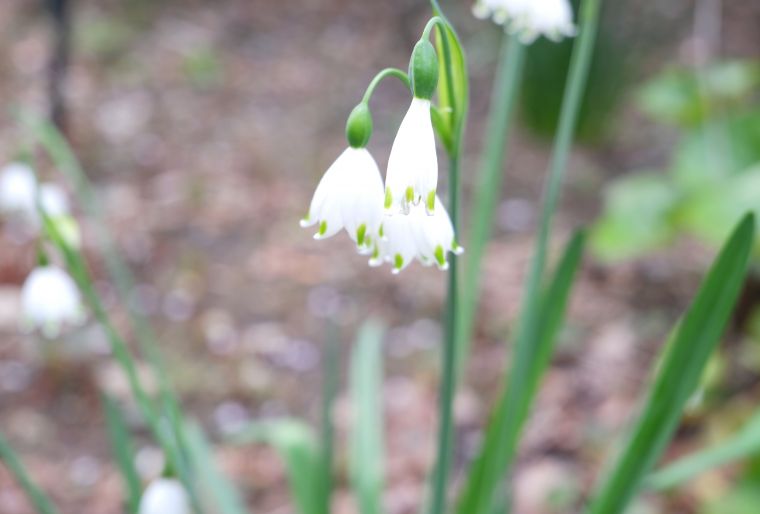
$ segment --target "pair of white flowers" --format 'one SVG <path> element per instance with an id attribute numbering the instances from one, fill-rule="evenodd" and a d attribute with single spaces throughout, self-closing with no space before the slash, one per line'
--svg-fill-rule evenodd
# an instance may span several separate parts
<path id="1" fill-rule="evenodd" d="M 542 34 L 552 40 L 557 41 L 565 37 L 575 36 L 576 30 L 573 20 L 572 8 L 568 0 L 478 0 L 473 9 L 475 16 L 485 19 L 490 18 L 498 24 L 503 25 L 508 32 L 516 34 L 524 44 L 530 44 Z"/>
<path id="2" fill-rule="evenodd" d="M 49 216 L 69 244 L 78 246 L 80 237 L 77 226 L 69 214 L 69 204 L 65 192 L 55 183 L 38 183 L 33 170 L 27 165 L 20 163 L 11 163 L 0 169 L 0 213 L 8 217 L 17 217 L 35 230 L 39 230 L 41 223 L 40 209 Z M 45 336 L 52 337 L 58 335 L 64 326 L 80 324 L 84 319 L 84 310 L 80 293 L 73 279 L 60 267 L 46 263 L 40 265 L 31 272 L 23 284 L 21 292 L 22 326 L 27 329 L 40 329 Z"/>
<path id="3" fill-rule="evenodd" d="M 328 238 L 344 228 L 355 242 L 360 253 L 371 254 L 369 265 L 378 266 L 386 262 L 391 264 L 393 273 L 398 273 L 416 258 L 426 265 L 436 264 L 440 269 L 448 269 L 447 252 L 458 254 L 464 250 L 457 244 L 451 220 L 437 194 L 438 167 L 434 133 L 431 120 L 431 100 L 415 97 L 401 124 L 392 146 L 384 186 L 378 165 L 364 145 L 349 146 L 328 169 L 317 186 L 307 216 L 300 222 L 303 227 L 318 225 L 317 239 Z"/>

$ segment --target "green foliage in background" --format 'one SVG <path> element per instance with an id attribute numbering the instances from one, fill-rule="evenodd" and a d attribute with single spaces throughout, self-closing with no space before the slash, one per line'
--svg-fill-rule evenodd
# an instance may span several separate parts
<path id="1" fill-rule="evenodd" d="M 716 247 L 725 239 L 731 226 L 747 211 L 760 212 L 760 104 L 754 93 L 760 85 L 760 67 L 756 62 L 730 61 L 713 65 L 701 71 L 674 69 L 665 71 L 644 86 L 637 97 L 640 108 L 663 127 L 663 132 L 676 131 L 677 139 L 673 152 L 665 169 L 636 171 L 625 175 L 611 183 L 605 191 L 603 213 L 592 231 L 591 246 L 597 255 L 608 260 L 631 258 L 663 247 L 680 234 L 688 233 Z"/>

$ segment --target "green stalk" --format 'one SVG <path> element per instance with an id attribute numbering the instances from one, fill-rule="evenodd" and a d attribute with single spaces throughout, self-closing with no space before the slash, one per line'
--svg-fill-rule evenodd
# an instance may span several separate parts
<path id="1" fill-rule="evenodd" d="M 459 321 L 458 290 L 458 266 L 457 257 L 451 254 L 449 264 L 446 306 L 444 316 L 444 335 L 442 353 L 442 372 L 439 402 L 439 429 L 437 443 L 437 454 L 432 483 L 431 514 L 444 514 L 446 507 L 446 494 L 448 487 L 454 443 L 453 422 L 453 403 L 456 384 L 456 338 Z M 435 0 L 431 2 L 435 16 L 428 24 L 425 34 L 434 22 L 437 26 L 443 52 L 444 81 L 448 84 L 446 100 L 451 107 L 453 112 L 458 114 L 451 131 L 453 143 L 449 149 L 449 212 L 455 233 L 458 233 L 459 225 L 460 195 L 460 158 L 467 107 L 466 94 L 459 103 L 454 87 L 455 83 L 451 43 L 458 46 L 457 51 L 461 53 L 461 45 L 453 28 L 443 14 Z"/>
<path id="2" fill-rule="evenodd" d="M 504 429 L 493 435 L 497 438 L 494 454 L 485 459 L 481 471 L 481 482 L 488 485 L 489 489 L 478 494 L 468 514 L 487 514 L 493 502 L 494 491 L 490 486 L 497 483 L 497 478 L 509 472 L 514 458 L 517 444 L 535 394 L 540 377 L 532 376 L 532 366 L 527 365 L 539 357 L 536 353 L 536 345 L 542 334 L 542 279 L 546 265 L 546 257 L 551 225 L 557 206 L 566 164 L 572 141 L 581 100 L 589 69 L 597 29 L 600 0 L 584 0 L 580 20 L 580 35 L 574 46 L 569 69 L 568 82 L 565 90 L 559 124 L 548 174 L 539 230 L 535 243 L 535 249 L 529 273 L 527 277 L 510 373 L 496 409 L 497 414 L 491 422 Z M 550 354 L 542 357 L 548 361 Z"/>
<path id="3" fill-rule="evenodd" d="M 319 512 L 326 514 L 331 513 L 331 502 L 333 487 L 333 469 L 335 432 L 332 414 L 335 400 L 339 389 L 340 375 L 340 345 L 338 328 L 334 323 L 330 322 L 328 329 L 326 344 L 323 352 L 322 381 L 321 424 L 321 474 L 319 478 L 321 482 L 319 489 Z"/>
<path id="4" fill-rule="evenodd" d="M 1 432 L 0 433 L 0 461 L 4 462 L 9 472 L 15 479 L 24 491 L 30 502 L 34 507 L 38 514 L 58 514 L 59 512 L 50 499 L 37 485 L 29 475 L 25 467 Z"/>
<path id="5" fill-rule="evenodd" d="M 466 262 L 459 324 L 457 334 L 457 376 L 461 377 L 469 354 L 474 320 L 478 305 L 482 259 L 492 226 L 492 222 L 503 180 L 503 164 L 509 141 L 511 122 L 523 67 L 525 48 L 515 36 L 504 35 L 502 44 L 500 62 L 492 92 L 489 116 L 485 135 L 486 140 L 483 150 L 478 187 L 472 203 L 473 214 L 468 242 L 466 246 Z"/>

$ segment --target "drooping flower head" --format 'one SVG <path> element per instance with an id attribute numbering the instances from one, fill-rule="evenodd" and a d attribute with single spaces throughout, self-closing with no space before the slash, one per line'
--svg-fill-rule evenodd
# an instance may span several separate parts
<path id="1" fill-rule="evenodd" d="M 484 19 L 491 17 L 495 23 L 502 25 L 508 32 L 518 35 L 522 43 L 529 44 L 542 35 L 554 41 L 558 41 L 565 37 L 573 37 L 576 33 L 576 28 L 573 22 L 572 8 L 568 0 L 478 0 L 473 9 L 475 16 Z"/>
<path id="2" fill-rule="evenodd" d="M 84 310 L 79 291 L 73 279 L 62 269 L 53 265 L 41 265 L 33 270 L 24 282 L 21 293 L 21 300 L 23 320 L 24 324 L 30 328 L 39 328 L 47 337 L 54 337 L 59 334 L 62 327 L 66 325 L 76 325 L 82 322 L 84 318 Z"/>
<path id="3" fill-rule="evenodd" d="M 372 121 L 370 112 L 366 103 L 362 102 L 352 112 L 347 122 L 346 133 L 350 145 L 325 172 L 314 193 L 307 216 L 301 220 L 301 227 L 317 225 L 318 230 L 314 237 L 320 239 L 330 237 L 344 228 L 355 242 L 360 252 L 370 251 L 372 240 L 379 230 L 382 218 L 383 184 L 379 169 L 374 159 L 366 148 L 372 129 Z"/>
<path id="4" fill-rule="evenodd" d="M 150 483 L 144 492 L 139 505 L 139 514 L 190 514 L 191 510 L 189 496 L 182 484 L 178 480 L 171 478 L 159 478 Z"/>
<path id="5" fill-rule="evenodd" d="M 378 266 L 385 262 L 390 263 L 395 275 L 405 268 L 416 258 L 426 265 L 435 265 L 442 270 L 448 269 L 448 253 L 461 254 L 464 250 L 456 241 L 453 225 L 449 216 L 440 199 L 436 195 L 435 200 L 434 212 L 431 216 L 422 205 L 412 205 L 408 214 L 385 215 L 380 236 L 369 265 Z"/>
<path id="6" fill-rule="evenodd" d="M 435 207 L 434 199 L 436 192 L 438 176 L 438 166 L 434 133 L 431 117 L 431 99 L 437 85 L 438 75 L 438 62 L 435 50 L 428 40 L 420 40 L 415 47 L 410 64 L 410 79 L 414 98 L 399 128 L 390 152 L 386 177 L 384 206 L 387 212 L 399 211 L 408 214 L 411 206 L 423 203 L 431 215 Z"/>

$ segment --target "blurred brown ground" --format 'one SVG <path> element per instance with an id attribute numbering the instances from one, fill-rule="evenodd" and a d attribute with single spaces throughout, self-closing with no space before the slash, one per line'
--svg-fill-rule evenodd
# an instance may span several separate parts
<path id="1" fill-rule="evenodd" d="M 407 514 L 419 508 L 433 450 L 443 274 L 416 264 L 396 278 L 386 269 L 369 269 L 343 234 L 319 243 L 297 225 L 320 175 L 342 148 L 344 119 L 376 71 L 387 66 L 403 67 L 429 12 L 424 1 L 199 2 L 103 2 L 76 0 L 75 43 L 68 90 L 71 138 L 107 209 L 109 225 L 124 255 L 140 276 L 139 302 L 154 319 L 174 379 L 190 415 L 197 417 L 215 438 L 242 421 L 280 416 L 317 418 L 320 349 L 330 319 L 339 322 L 346 361 L 357 326 L 372 316 L 386 321 L 387 513 Z M 646 369 L 671 324 L 682 311 L 712 253 L 688 241 L 671 250 L 633 263 L 605 266 L 588 258 L 577 284 L 558 358 L 547 378 L 524 441 L 516 474 L 518 514 L 551 514 L 544 497 L 558 490 L 580 495 L 589 487 L 609 445 L 626 421 L 645 382 Z M 130 399 L 97 329 L 89 325 L 53 345 L 17 334 L 18 287 L 34 261 L 33 244 L 17 244 L 7 232 L 0 241 L 0 424 L 43 488 L 51 494 L 64 513 L 99 514 L 120 512 L 120 481 L 107 445 L 98 396 L 99 387 L 117 394 L 130 410 Z M 517 311 L 548 148 L 523 130 L 512 145 L 495 233 L 483 269 L 486 281 L 472 362 L 457 402 L 457 479 L 463 475 L 505 366 L 505 340 Z M 37 2 L 0 1 L 0 159 L 9 160 L 23 140 L 8 107 L 45 109 L 49 28 Z M 623 107 L 613 131 L 600 147 L 576 149 L 571 161 L 565 197 L 554 235 L 558 247 L 574 227 L 593 221 L 605 178 L 666 155 L 669 138 L 659 138 L 632 108 Z M 464 35 L 473 74 L 472 111 L 464 170 L 467 192 L 474 175 L 499 33 L 495 27 L 472 19 L 466 2 L 449 2 L 450 17 Z M 283 467 L 271 449 L 219 447 L 219 460 L 243 490 L 255 513 L 292 513 Z M 372 100 L 376 127 L 371 149 L 382 166 L 408 100 L 401 86 L 389 81 Z M 693 5 L 675 0 L 661 7 L 663 26 L 678 26 L 665 46 L 645 59 L 645 71 L 657 70 L 662 62 L 688 60 L 689 24 L 680 19 Z M 758 24 L 739 7 L 727 7 L 725 54 L 751 55 Z M 337 408 L 340 452 L 335 513 L 357 512 L 347 488 L 343 438 L 349 418 L 344 394 Z M 32 512 L 5 470 L 0 468 L 0 513 Z M 719 477 L 710 492 L 690 490 L 671 501 L 668 512 L 695 512 L 690 506 L 723 487 Z M 142 467 L 154 474 L 156 450 L 137 421 Z M 90 225 L 84 227 L 94 268 L 104 279 Z M 652 16 L 653 1 L 626 8 L 633 14 Z M 107 298 L 115 296 L 106 281 L 99 284 Z M 686 433 L 673 448 L 694 443 Z"/>

